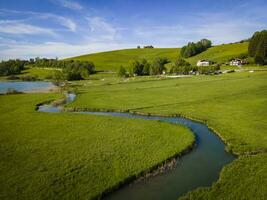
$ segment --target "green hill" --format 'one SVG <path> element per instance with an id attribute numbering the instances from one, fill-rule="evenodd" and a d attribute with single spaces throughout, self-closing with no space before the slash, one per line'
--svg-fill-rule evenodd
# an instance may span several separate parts
<path id="1" fill-rule="evenodd" d="M 245 43 L 241 43 L 229 44 L 219 45 L 212 47 L 205 51 L 195 56 L 191 57 L 187 59 L 192 65 L 196 64 L 198 60 L 202 59 L 206 59 L 217 62 L 223 62 L 227 61 L 232 58 L 237 57 L 241 54 L 246 53 L 247 53 L 248 49 L 248 42 L 243 42 Z"/>
<path id="2" fill-rule="evenodd" d="M 133 61 L 135 60 L 144 58 L 148 60 L 152 60 L 157 57 L 167 57 L 169 60 L 174 61 L 179 55 L 180 49 L 178 48 L 154 48 L 152 49 L 130 49 L 120 50 L 105 52 L 90 54 L 80 56 L 71 58 L 67 58 L 70 59 L 84 61 L 88 60 L 93 61 L 96 66 L 96 69 L 99 70 L 113 71 L 117 71 L 121 65 L 122 65 L 126 67 L 130 66 Z"/>
<path id="3" fill-rule="evenodd" d="M 68 58 L 67 60 L 72 59 L 74 60 L 87 61 L 89 60 L 94 62 L 96 66 L 97 70 L 113 71 L 117 71 L 121 65 L 126 67 L 130 66 L 133 61 L 135 60 L 144 58 L 150 61 L 157 57 L 166 57 L 172 62 L 179 56 L 180 48 L 155 48 L 151 49 L 129 49 L 104 52 L 84 55 L 76 57 Z M 228 60 L 233 57 L 238 57 L 240 54 L 247 53 L 248 44 L 249 43 L 245 42 L 243 43 L 227 44 L 223 45 L 219 45 L 212 47 L 205 51 L 195 56 L 191 57 L 187 59 L 192 65 L 195 65 L 198 60 L 203 59 L 208 59 L 217 62 L 224 62 Z"/>

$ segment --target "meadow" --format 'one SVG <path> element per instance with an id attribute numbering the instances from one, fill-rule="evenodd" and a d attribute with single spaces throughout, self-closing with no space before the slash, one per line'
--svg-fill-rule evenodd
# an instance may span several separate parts
<path id="1" fill-rule="evenodd" d="M 152 121 L 127 119 L 70 113 L 42 113 L 35 110 L 37 104 L 59 98 L 62 95 L 54 94 L 18 94 L 16 95 L 0 95 L 0 144 L 0 189 L 0 199 L 90 199 L 101 196 L 104 192 L 126 181 L 131 177 L 136 177 L 169 158 L 184 150 L 194 143 L 194 135 L 185 127 L 157 121 Z"/>
<path id="2" fill-rule="evenodd" d="M 18 94 L 16 95 L 0 95 L 0 144 L 0 188 L 0 199 L 7 199 L 68 199 L 80 199 L 97 197 L 121 183 L 139 175 L 187 148 L 194 142 L 194 137 L 191 131 L 182 126 L 168 124 L 163 122 L 127 119 L 112 117 L 87 115 L 71 113 L 40 113 L 35 110 L 37 104 L 63 97 L 59 94 Z M 164 115 L 181 115 L 202 121 L 214 130 L 225 141 L 227 150 L 235 153 L 239 157 L 234 162 L 224 168 L 220 175 L 220 179 L 209 188 L 200 188 L 185 195 L 182 199 L 264 199 L 267 195 L 267 168 L 265 164 L 267 160 L 267 100 L 267 72 L 245 72 L 224 74 L 213 76 L 195 76 L 183 78 L 169 78 L 165 76 L 154 76 L 132 77 L 123 79 L 118 77 L 116 72 L 121 65 L 129 67 L 134 60 L 145 58 L 150 61 L 157 57 L 167 57 L 172 63 L 179 55 L 179 48 L 169 48 L 156 49 L 131 49 L 85 55 L 69 59 L 89 60 L 94 62 L 98 71 L 109 71 L 114 73 L 99 73 L 91 75 L 88 80 L 69 82 L 69 90 L 77 92 L 77 99 L 65 107 L 69 109 L 86 110 L 115 110 L 137 112 L 145 114 Z M 224 62 L 231 58 L 247 52 L 247 43 L 238 43 L 215 46 L 200 54 L 187 59 L 192 65 L 199 59 L 208 59 L 219 62 Z M 20 76 L 35 76 L 39 79 L 50 80 L 56 70 L 41 68 L 27 68 Z M 266 67 L 246 66 L 242 69 L 266 69 Z M 222 69 L 236 69 L 236 67 L 226 66 Z"/>
<path id="3" fill-rule="evenodd" d="M 189 199 L 195 197 L 199 194 L 206 198 L 212 199 L 216 196 L 218 192 L 226 199 L 245 199 L 253 197 L 260 199 L 266 195 L 267 179 L 266 180 L 267 169 L 263 166 L 267 159 L 267 117 L 266 112 L 267 108 L 266 99 L 267 89 L 266 84 L 267 72 L 243 72 L 214 76 L 199 76 L 188 78 L 157 80 L 143 82 L 135 81 L 128 83 L 124 83 L 94 86 L 85 86 L 80 88 L 77 100 L 67 106 L 73 108 L 82 109 L 130 110 L 136 112 L 147 113 L 161 115 L 168 115 L 179 114 L 201 120 L 210 126 L 217 132 L 227 145 L 227 149 L 239 155 L 239 158 L 233 163 L 223 170 L 220 180 L 209 189 L 204 189 L 190 193 Z M 251 187 L 247 190 L 248 185 Z"/>
<path id="4" fill-rule="evenodd" d="M 150 61 L 158 57 L 164 57 L 168 58 L 171 63 L 166 66 L 170 68 L 173 62 L 179 57 L 180 53 L 180 48 L 154 48 L 152 49 L 132 49 L 120 50 L 90 54 L 69 58 L 66 60 L 74 59 L 72 60 L 87 61 L 92 61 L 96 65 L 96 69 L 102 71 L 100 70 L 109 71 L 117 71 L 122 66 L 126 67 L 130 67 L 132 62 L 135 60 L 140 60 L 144 58 Z M 239 55 L 247 52 L 248 42 L 231 44 L 220 45 L 214 46 L 203 52 L 195 56 L 188 58 L 187 61 L 193 65 L 197 65 L 196 64 L 199 59 L 208 59 L 212 61 L 219 62 L 223 62 L 227 61 L 231 58 L 238 57 Z"/>

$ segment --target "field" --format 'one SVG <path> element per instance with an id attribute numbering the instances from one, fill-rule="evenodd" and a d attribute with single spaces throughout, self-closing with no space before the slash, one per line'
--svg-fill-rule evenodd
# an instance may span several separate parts
<path id="1" fill-rule="evenodd" d="M 70 59 L 83 61 L 87 61 L 88 60 L 94 62 L 95 65 L 97 70 L 114 71 L 118 71 L 121 65 L 125 67 L 129 67 L 134 60 L 138 60 L 144 58 L 150 61 L 157 57 L 166 57 L 171 61 L 173 61 L 178 57 L 180 49 L 178 48 L 156 48 L 154 49 L 133 49 L 119 50 L 107 52 L 99 53 L 84 55 L 72 58 L 68 58 Z"/>
<path id="2" fill-rule="evenodd" d="M 95 63 L 97 70 L 113 71 L 117 72 L 119 68 L 122 64 L 125 67 L 129 67 L 134 60 L 138 60 L 144 58 L 150 61 L 157 57 L 167 57 L 172 63 L 178 58 L 180 50 L 179 48 L 155 48 L 153 49 L 130 49 L 113 51 L 100 53 L 91 54 L 70 58 L 69 59 L 85 61 L 89 60 Z M 220 45 L 212 47 L 206 51 L 200 54 L 187 59 L 192 65 L 196 65 L 197 61 L 200 59 L 208 59 L 213 61 L 220 62 L 228 61 L 229 58 L 237 57 L 241 54 L 247 52 L 248 43 L 239 43 L 233 44 Z M 169 68 L 172 64 L 167 65 Z"/>
<path id="3" fill-rule="evenodd" d="M 129 178 L 137 175 L 187 148 L 194 140 L 193 134 L 185 127 L 154 121 L 122 119 L 113 117 L 94 116 L 70 113 L 42 113 L 35 111 L 35 105 L 45 101 L 60 98 L 60 95 L 52 94 L 20 94 L 18 95 L 0 95 L 0 128 L 0 156 L 0 199 L 89 199 L 101 195 L 104 191 L 113 187 Z"/>
<path id="4" fill-rule="evenodd" d="M 197 63 L 197 61 L 203 59 L 207 59 L 212 61 L 221 63 L 224 62 L 228 61 L 233 58 L 238 57 L 242 54 L 247 53 L 248 46 L 248 42 L 245 42 L 243 43 L 227 44 L 215 46 L 210 48 L 207 50 L 195 56 L 189 58 L 188 61 L 192 64 Z"/>
<path id="5" fill-rule="evenodd" d="M 35 111 L 35 106 L 39 103 L 60 98 L 61 94 L 19 94 L 15 95 L 0 95 L 0 145 L 0 199 L 74 199 L 93 198 L 125 181 L 130 177 L 134 177 L 189 147 L 195 139 L 192 133 L 184 127 L 156 121 L 137 120 L 103 116 L 94 116 L 71 113 L 42 113 Z M 172 63 L 179 55 L 179 48 L 159 49 L 129 49 L 85 55 L 69 59 L 90 60 L 94 62 L 98 71 L 108 71 L 112 73 L 97 73 L 90 76 L 88 80 L 69 82 L 69 89 L 77 93 L 77 99 L 66 107 L 71 109 L 86 110 L 91 109 L 133 111 L 147 114 L 166 115 L 179 114 L 202 121 L 217 132 L 226 144 L 227 150 L 234 152 L 238 157 L 234 162 L 224 168 L 220 175 L 220 179 L 209 188 L 201 188 L 190 192 L 180 199 L 186 200 L 191 199 L 266 199 L 267 193 L 267 121 L 267 71 L 244 72 L 207 76 L 202 75 L 183 78 L 169 78 L 165 76 L 154 76 L 132 77 L 123 79 L 118 77 L 116 72 L 121 65 L 129 67 L 133 60 L 145 58 L 151 61 L 157 57 L 167 57 Z M 224 62 L 231 58 L 247 52 L 248 42 L 215 46 L 196 56 L 189 58 L 188 61 L 193 64 L 200 59 L 208 59 L 218 62 Z M 20 76 L 33 76 L 45 80 L 50 79 L 55 70 L 39 68 L 28 68 Z M 258 69 L 266 69 L 266 67 L 246 66 L 245 70 Z M 224 66 L 222 70 L 235 69 L 235 67 Z"/>
<path id="6" fill-rule="evenodd" d="M 38 78 L 36 79 L 47 80 L 52 79 L 53 76 L 56 70 L 54 69 L 42 68 L 32 67 L 34 68 L 29 68 L 23 71 L 21 75 L 20 76 L 20 77 L 27 76 L 32 76 Z"/>
<path id="7" fill-rule="evenodd" d="M 261 195 L 266 195 L 267 179 L 264 179 L 267 173 L 267 169 L 262 164 L 266 162 L 267 142 L 267 106 L 266 102 L 267 88 L 267 72 L 244 72 L 215 76 L 200 76 L 188 78 L 157 80 L 143 82 L 137 81 L 135 82 L 94 86 L 83 86 L 81 89 L 76 101 L 68 106 L 83 109 L 93 108 L 131 110 L 140 112 L 164 115 L 173 114 L 180 114 L 205 121 L 211 127 L 220 135 L 227 144 L 227 149 L 234 152 L 239 155 L 239 159 L 225 169 L 222 174 L 220 181 L 213 186 L 212 189 L 202 190 L 196 194 L 200 193 L 205 197 L 212 199 L 212 195 L 217 195 L 215 191 L 222 192 L 226 199 L 234 197 L 240 199 L 245 199 L 253 196 L 257 199 L 263 199 Z M 243 187 L 239 186 L 233 187 L 237 182 L 237 178 Z M 246 166 L 243 170 L 242 165 Z M 250 185 L 249 189 L 245 188 Z M 247 175 L 249 171 L 250 176 Z"/>

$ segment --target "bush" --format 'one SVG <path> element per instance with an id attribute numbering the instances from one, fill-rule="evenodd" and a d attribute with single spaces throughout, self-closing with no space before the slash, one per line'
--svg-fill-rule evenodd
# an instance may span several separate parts
<path id="1" fill-rule="evenodd" d="M 154 60 L 151 66 L 150 70 L 150 74 L 153 75 L 158 75 L 164 73 L 162 72 L 166 70 L 165 65 L 165 64 L 169 63 L 169 60 L 167 58 L 163 57 L 162 58 L 161 57 L 154 59 Z"/>
<path id="2" fill-rule="evenodd" d="M 6 92 L 6 94 L 20 94 L 23 93 L 19 91 L 12 88 L 8 88 Z"/>
<path id="3" fill-rule="evenodd" d="M 149 75 L 150 73 L 150 63 L 145 59 L 144 59 L 140 61 L 134 61 L 132 64 L 132 66 L 130 72 L 132 75 L 136 75 L 138 76 L 145 75 Z"/>
<path id="4" fill-rule="evenodd" d="M 127 77 L 128 75 L 128 74 L 126 70 L 123 66 L 121 66 L 118 72 L 118 76 L 121 77 Z"/>
<path id="5" fill-rule="evenodd" d="M 11 75 L 7 77 L 7 80 L 16 80 L 21 79 L 19 77 L 14 75 Z"/>
<path id="6" fill-rule="evenodd" d="M 210 74 L 214 74 L 216 73 L 220 70 L 220 66 L 201 66 L 199 67 L 198 68 L 198 72 L 201 74 L 208 74 L 206 75 Z"/>
<path id="7" fill-rule="evenodd" d="M 19 78 L 23 81 L 36 81 L 38 79 L 37 76 L 32 76 L 28 75 L 26 76 L 22 76 Z"/>

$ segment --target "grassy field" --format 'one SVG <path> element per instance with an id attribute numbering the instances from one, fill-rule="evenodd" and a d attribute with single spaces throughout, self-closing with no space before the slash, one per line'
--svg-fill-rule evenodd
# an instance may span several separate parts
<path id="1" fill-rule="evenodd" d="M 90 199 L 130 177 L 135 176 L 181 151 L 191 145 L 194 140 L 193 134 L 186 128 L 179 126 L 156 121 L 137 120 L 69 113 L 42 113 L 35 111 L 35 105 L 45 101 L 59 98 L 59 95 L 51 94 L 20 94 L 18 95 L 0 95 L 0 156 L 0 199 Z"/>
<path id="2" fill-rule="evenodd" d="M 114 71 L 118 71 L 119 68 L 122 64 L 124 67 L 129 67 L 134 60 L 138 60 L 144 58 L 150 61 L 157 57 L 166 57 L 171 61 L 173 61 L 178 57 L 180 49 L 178 48 L 156 48 L 152 49 L 129 49 L 106 52 L 92 54 L 84 55 L 72 58 L 68 58 L 71 59 L 83 61 L 89 60 L 94 62 L 95 65 L 97 70 Z"/>
<path id="3" fill-rule="evenodd" d="M 228 149 L 240 155 L 238 159 L 223 172 L 220 182 L 209 190 L 201 190 L 202 195 L 209 196 L 214 191 L 219 190 L 218 187 L 224 185 L 221 192 L 225 192 L 225 199 L 231 199 L 232 195 L 241 195 L 238 199 L 245 199 L 253 196 L 257 199 L 262 199 L 261 194 L 267 194 L 263 189 L 267 187 L 266 181 L 259 182 L 259 177 L 266 177 L 267 172 L 266 168 L 260 168 L 266 160 L 267 144 L 267 100 L 267 72 L 244 72 L 215 76 L 198 76 L 190 78 L 184 78 L 168 80 L 157 80 L 142 82 L 121 83 L 112 85 L 88 86 L 82 87 L 76 101 L 68 106 L 84 109 L 87 108 L 97 108 L 130 110 L 148 113 L 165 115 L 172 114 L 179 114 L 203 120 L 219 134 L 227 144 Z M 244 187 L 235 187 L 227 193 L 227 184 L 232 185 L 236 184 L 237 175 L 239 181 Z M 243 162 L 247 167 L 244 169 L 239 169 Z M 250 185 L 250 189 L 244 189 L 246 185 Z M 247 171 L 252 175 L 247 177 Z M 251 154 L 258 154 L 255 157 Z"/>
<path id="4" fill-rule="evenodd" d="M 56 70 L 54 69 L 42 68 L 32 67 L 34 68 L 29 68 L 23 71 L 21 75 L 19 75 L 20 77 L 25 76 L 33 76 L 37 78 L 38 79 L 43 80 L 47 80 L 52 79 L 53 76 Z"/>
<path id="5" fill-rule="evenodd" d="M 89 60 L 94 62 L 97 70 L 117 71 L 122 64 L 125 67 L 129 67 L 133 61 L 144 58 L 150 61 L 157 57 L 167 57 L 172 63 L 178 58 L 180 50 L 179 48 L 156 48 L 152 49 L 129 49 L 98 53 L 93 54 L 89 54 L 71 58 L 68 59 L 80 60 L 83 61 Z M 238 43 L 236 44 L 232 44 L 220 45 L 212 47 L 206 51 L 202 53 L 187 59 L 192 65 L 196 65 L 197 61 L 200 59 L 208 59 L 213 61 L 220 62 L 228 61 L 228 59 L 234 57 L 238 57 L 242 53 L 247 53 L 248 43 Z M 167 67 L 171 67 L 170 63 Z"/>
<path id="6" fill-rule="evenodd" d="M 205 59 L 211 60 L 212 61 L 222 63 L 220 62 L 225 62 L 232 58 L 239 57 L 240 54 L 247 53 L 248 49 L 248 42 L 245 42 L 243 43 L 227 44 L 215 46 L 210 48 L 207 50 L 195 56 L 191 57 L 187 59 L 192 65 L 196 64 L 198 60 Z"/>

